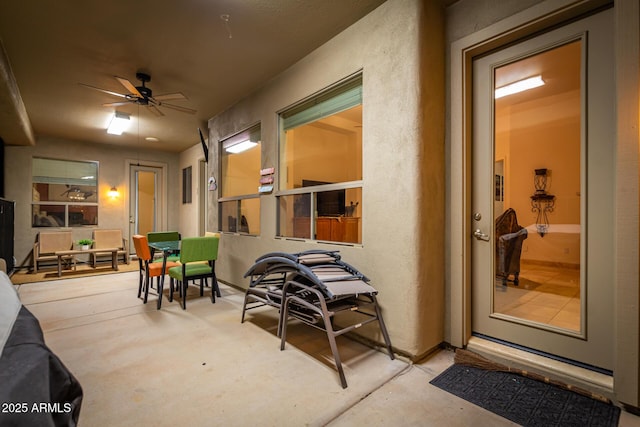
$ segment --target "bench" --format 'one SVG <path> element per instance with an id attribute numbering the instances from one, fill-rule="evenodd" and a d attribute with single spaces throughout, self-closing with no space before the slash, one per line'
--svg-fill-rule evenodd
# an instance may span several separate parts
<path id="1" fill-rule="evenodd" d="M 34 273 L 38 273 L 39 264 L 46 261 L 58 261 L 59 264 L 63 259 L 70 265 L 75 265 L 76 260 L 74 254 L 69 254 L 61 256 L 56 255 L 56 252 L 63 251 L 70 251 L 73 247 L 72 231 L 57 231 L 55 232 L 42 232 L 38 233 L 38 237 L 33 249 Z"/>
<path id="2" fill-rule="evenodd" d="M 117 248 L 116 261 L 118 256 L 122 254 L 123 260 L 126 264 L 130 264 L 129 256 L 129 252 L 127 248 L 127 243 L 122 234 L 122 230 L 118 229 L 97 229 L 93 231 L 93 245 L 90 253 L 91 253 L 92 264 L 95 269 L 98 259 L 98 257 L 102 255 L 112 255 L 112 248 Z"/>
<path id="3" fill-rule="evenodd" d="M 63 258 L 71 256 L 75 258 L 76 255 L 87 254 L 91 254 L 91 256 L 95 256 L 97 254 L 111 253 L 112 259 L 112 266 L 113 270 L 118 271 L 118 261 L 117 259 L 120 252 L 120 248 L 92 248 L 94 249 L 78 250 L 72 250 L 56 251 L 55 254 L 57 258 L 58 262 L 58 276 L 61 277 L 62 275 L 62 262 Z"/>

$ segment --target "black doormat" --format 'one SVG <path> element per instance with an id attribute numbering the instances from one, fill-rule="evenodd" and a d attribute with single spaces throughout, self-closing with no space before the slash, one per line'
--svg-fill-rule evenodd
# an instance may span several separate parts
<path id="1" fill-rule="evenodd" d="M 617 426 L 621 409 L 615 406 L 562 388 L 513 373 L 487 370 L 458 364 L 454 364 L 434 379 L 430 383 L 446 391 L 525 427 L 534 426 Z"/>

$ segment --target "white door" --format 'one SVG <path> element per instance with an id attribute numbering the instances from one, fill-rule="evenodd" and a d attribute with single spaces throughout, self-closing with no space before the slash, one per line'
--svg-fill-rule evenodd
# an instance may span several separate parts
<path id="1" fill-rule="evenodd" d="M 608 370 L 613 370 L 613 265 L 614 147 L 613 12 L 608 10 L 475 59 L 473 65 L 472 231 L 472 333 Z M 530 77 L 531 88 L 522 89 Z"/>
<path id="2" fill-rule="evenodd" d="M 151 231 L 157 231 L 160 229 L 162 209 L 161 210 L 162 196 L 162 168 L 132 164 L 130 167 L 130 215 L 129 219 L 130 225 L 130 236 L 137 234 L 145 235 Z M 130 248 L 134 248 L 132 241 L 130 241 Z"/>

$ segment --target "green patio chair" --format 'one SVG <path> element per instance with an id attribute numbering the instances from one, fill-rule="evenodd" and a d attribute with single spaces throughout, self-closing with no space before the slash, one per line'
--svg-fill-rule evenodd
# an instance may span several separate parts
<path id="1" fill-rule="evenodd" d="M 170 268 L 169 273 L 170 278 L 176 279 L 182 300 L 182 308 L 186 310 L 186 297 L 189 280 L 200 279 L 200 297 L 204 292 L 205 280 L 211 277 L 212 281 L 211 290 L 211 300 L 214 304 L 216 295 L 220 296 L 220 292 L 215 271 L 215 263 L 218 253 L 219 237 L 193 237 L 181 239 L 180 259 L 179 260 L 182 265 Z M 170 302 L 173 296 L 170 294 Z"/>

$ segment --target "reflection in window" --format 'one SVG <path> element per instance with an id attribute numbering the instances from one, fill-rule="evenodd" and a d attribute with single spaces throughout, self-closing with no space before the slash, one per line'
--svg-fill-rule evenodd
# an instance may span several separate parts
<path id="1" fill-rule="evenodd" d="M 261 153 L 261 135 L 260 124 L 220 141 L 220 174 L 219 227 L 221 231 L 256 235 L 260 233 L 260 200 L 258 190 L 260 183 Z"/>
<path id="2" fill-rule="evenodd" d="M 362 191 L 362 75 L 340 84 L 280 114 L 281 133 L 280 140 L 280 173 L 278 198 L 279 216 L 279 236 L 337 242 L 361 243 Z"/>
<path id="3" fill-rule="evenodd" d="M 581 331 L 582 313 L 581 302 L 584 298 L 581 288 L 582 266 L 582 222 L 584 205 L 583 162 L 584 151 L 582 112 L 584 101 L 581 85 L 582 81 L 583 49 L 582 40 L 576 40 L 502 65 L 494 70 L 494 89 L 503 88 L 528 77 L 531 69 L 541 74 L 544 85 L 495 99 L 494 108 L 494 157 L 495 185 L 494 211 L 496 219 L 494 224 L 496 286 L 494 292 L 494 312 L 530 322 L 536 322 L 573 331 Z M 547 210 L 548 218 L 542 220 L 536 213 L 548 203 L 552 203 L 552 209 Z"/>
<path id="4" fill-rule="evenodd" d="M 97 162 L 89 162 L 39 158 L 32 158 L 32 227 L 67 227 L 91 225 L 98 225 L 98 201 L 97 197 L 98 167 Z"/>

